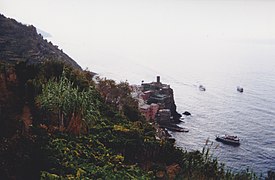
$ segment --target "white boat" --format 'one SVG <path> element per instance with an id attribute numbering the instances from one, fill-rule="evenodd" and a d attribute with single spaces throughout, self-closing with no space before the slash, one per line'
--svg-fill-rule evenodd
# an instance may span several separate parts
<path id="1" fill-rule="evenodd" d="M 237 91 L 238 91 L 242 93 L 243 92 L 243 88 L 239 86 L 237 87 Z"/>
<path id="2" fill-rule="evenodd" d="M 225 135 L 223 136 L 216 136 L 216 140 L 226 144 L 234 145 L 236 146 L 240 145 L 240 140 L 237 136 Z"/>
<path id="3" fill-rule="evenodd" d="M 202 85 L 199 85 L 199 90 L 204 91 L 207 89 Z"/>

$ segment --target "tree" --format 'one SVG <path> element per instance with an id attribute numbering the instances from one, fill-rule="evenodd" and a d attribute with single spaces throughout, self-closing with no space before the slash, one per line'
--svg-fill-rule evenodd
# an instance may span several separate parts
<path id="1" fill-rule="evenodd" d="M 138 110 L 138 102 L 134 99 L 132 98 L 131 93 L 131 87 L 130 87 L 128 82 L 121 82 L 117 85 L 114 80 L 104 79 L 98 78 L 97 81 L 97 87 L 101 94 L 105 100 L 105 103 L 111 104 L 112 105 L 117 108 L 117 109 L 122 115 L 126 116 L 129 120 L 133 121 L 137 121 L 142 119 L 142 117 L 139 111 Z"/>

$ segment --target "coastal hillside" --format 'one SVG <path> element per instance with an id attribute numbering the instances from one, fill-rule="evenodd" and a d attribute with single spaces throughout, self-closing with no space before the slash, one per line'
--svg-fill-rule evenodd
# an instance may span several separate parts
<path id="1" fill-rule="evenodd" d="M 100 78 L 96 79 L 90 71 L 83 70 L 70 58 L 55 46 L 45 40 L 38 34 L 33 26 L 25 26 L 1 15 L 0 43 L 1 47 L 0 80 L 0 179 L 257 179 L 253 172 L 247 171 L 234 173 L 226 169 L 226 166 L 211 157 L 212 143 L 206 142 L 204 149 L 190 152 L 177 148 L 167 135 L 158 136 L 161 129 L 156 122 L 148 122 L 139 110 L 137 100 L 132 97 L 132 87 L 126 82 L 116 83 L 112 79 Z"/>
<path id="2" fill-rule="evenodd" d="M 37 63 L 41 63 L 46 61 L 53 60 L 63 62 L 72 66 L 79 69 L 81 68 L 77 63 L 56 46 L 44 39 L 43 39 L 42 35 L 37 33 L 37 31 L 35 27 L 31 25 L 26 26 L 18 22 L 13 19 L 7 18 L 3 15 L 0 14 L 0 61 L 3 62 L 13 63 L 22 62 L 26 62 L 29 64 Z"/>

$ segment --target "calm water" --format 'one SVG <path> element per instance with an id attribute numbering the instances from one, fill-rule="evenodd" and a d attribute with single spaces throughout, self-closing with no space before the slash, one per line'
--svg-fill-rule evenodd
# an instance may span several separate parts
<path id="1" fill-rule="evenodd" d="M 206 78 L 203 82 L 207 89 L 205 92 L 199 92 L 195 86 L 183 85 L 175 85 L 176 96 L 179 111 L 189 110 L 194 116 L 186 118 L 185 123 L 181 125 L 189 128 L 190 132 L 186 134 L 178 133 L 172 133 L 177 140 L 177 145 L 188 150 L 200 149 L 205 143 L 206 137 L 214 142 L 213 147 L 219 145 L 217 149 L 212 149 L 212 153 L 234 170 L 243 169 L 250 166 L 255 172 L 265 171 L 269 169 L 275 169 L 275 104 L 274 91 L 275 89 L 274 74 L 263 73 L 259 72 L 246 72 L 246 78 L 241 84 L 244 88 L 244 93 L 240 93 L 236 91 L 236 85 L 240 85 L 239 80 L 243 74 L 235 74 L 228 75 L 224 78 L 225 74 L 217 74 L 213 77 Z M 241 139 L 241 146 L 237 147 L 233 147 L 219 143 L 214 140 L 216 134 L 233 134 L 238 135 Z"/>
<path id="2" fill-rule="evenodd" d="M 155 80 L 155 75 L 161 75 L 163 82 L 171 85 L 174 89 L 176 102 L 179 112 L 190 111 L 193 116 L 186 119 L 181 125 L 190 129 L 190 133 L 173 133 L 177 146 L 190 150 L 201 150 L 207 138 L 214 143 L 213 147 L 219 144 L 217 148 L 212 150 L 214 156 L 231 168 L 238 170 L 249 167 L 258 173 L 270 170 L 275 170 L 275 23 L 275 2 L 268 0 L 255 0 L 251 1 L 243 0 L 191 0 L 141 0 L 137 1 L 119 0 L 70 1 L 66 0 L 41 2 L 37 1 L 2 0 L 0 8 L 1 12 L 24 23 L 32 24 L 54 36 L 50 40 L 61 48 L 82 66 L 98 73 L 103 76 L 117 80 L 126 80 L 133 84 L 140 84 L 142 80 L 146 82 Z M 241 146 L 233 147 L 215 142 L 215 134 L 235 134 L 241 138 Z M 245 89 L 243 94 L 236 92 L 236 86 L 241 86 Z M 198 84 L 203 84 L 206 88 L 205 93 L 198 90 Z"/>

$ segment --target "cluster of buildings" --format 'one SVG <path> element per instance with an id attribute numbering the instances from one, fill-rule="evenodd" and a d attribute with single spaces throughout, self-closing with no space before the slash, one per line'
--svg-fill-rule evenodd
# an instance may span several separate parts
<path id="1" fill-rule="evenodd" d="M 157 81 L 155 82 L 147 83 L 141 82 L 143 83 L 139 86 L 133 86 L 133 92 L 132 94 L 133 98 L 137 99 L 139 103 L 139 108 L 140 112 L 144 115 L 147 121 L 162 123 L 170 123 L 172 117 L 170 108 L 171 106 L 172 100 L 171 90 L 169 85 L 161 83 L 160 80 L 160 76 L 157 76 Z"/>

